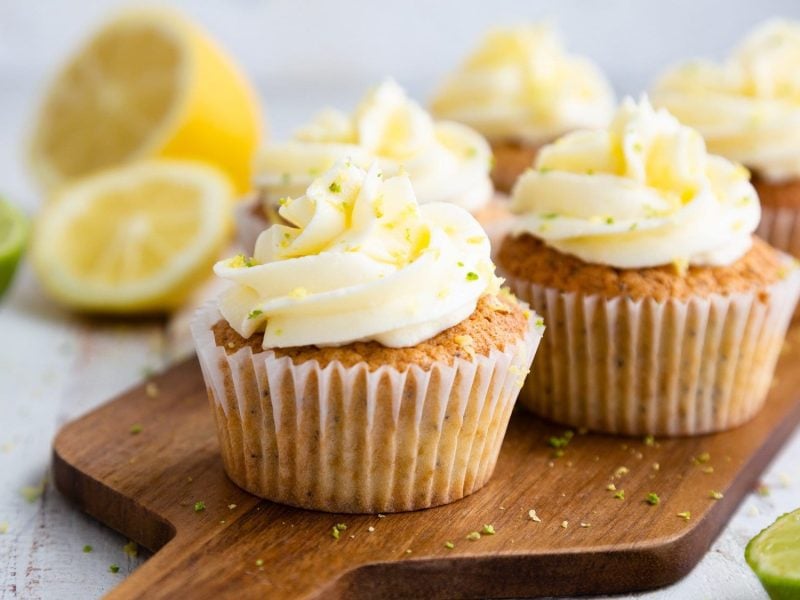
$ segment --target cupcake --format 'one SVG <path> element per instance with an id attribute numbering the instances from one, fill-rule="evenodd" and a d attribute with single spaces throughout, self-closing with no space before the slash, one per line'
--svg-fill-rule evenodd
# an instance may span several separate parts
<path id="1" fill-rule="evenodd" d="M 546 24 L 531 24 L 489 31 L 478 48 L 457 71 L 446 80 L 431 103 L 433 115 L 470 125 L 489 139 L 495 160 L 492 176 L 496 188 L 505 193 L 509 192 L 519 175 L 529 167 L 541 146 L 574 129 L 605 127 L 614 108 L 614 95 L 610 85 L 597 67 L 586 59 L 567 54 L 556 32 Z"/>
<path id="2" fill-rule="evenodd" d="M 763 24 L 754 30 L 723 64 L 700 60 L 688 62 L 669 70 L 656 85 L 653 94 L 654 103 L 665 107 L 684 123 L 698 130 L 704 137 L 710 151 L 741 163 L 753 172 L 752 180 L 761 200 L 762 218 L 757 234 L 776 247 L 795 256 L 800 256 L 800 79 L 796 76 L 800 68 L 800 22 L 774 20 Z"/>
<path id="3" fill-rule="evenodd" d="M 233 284 L 216 302 L 200 310 L 191 326 L 217 427 L 224 466 L 230 478 L 247 491 L 275 502 L 322 511 L 365 513 L 414 510 L 451 502 L 480 489 L 491 476 L 513 407 L 543 331 L 542 320 L 507 292 L 499 293 L 486 235 L 474 217 L 453 203 L 418 204 L 408 175 L 384 175 L 376 164 L 365 171 L 351 161 L 341 161 L 310 184 L 305 194 L 283 204 L 278 211 L 287 224 L 275 224 L 259 236 L 253 257 L 238 256 L 217 263 L 215 273 Z"/>
<path id="4" fill-rule="evenodd" d="M 241 240 L 246 249 L 251 249 L 257 236 L 268 222 L 275 222 L 280 202 L 303 194 L 314 179 L 329 169 L 339 159 L 346 157 L 363 168 L 375 161 L 387 177 L 404 171 L 411 179 L 419 203 L 446 202 L 455 204 L 477 215 L 486 208 L 494 194 L 489 174 L 491 166 L 491 151 L 485 139 L 467 126 L 455 122 L 435 121 L 394 82 L 390 80 L 369 91 L 352 114 L 331 109 L 323 110 L 306 125 L 297 130 L 290 141 L 268 144 L 261 152 L 256 169 L 257 200 L 242 207 L 238 219 Z"/>
<path id="5" fill-rule="evenodd" d="M 662 109 L 655 111 L 645 98 L 639 103 L 625 99 L 607 130 L 573 132 L 541 150 L 534 168 L 522 176 L 513 190 L 511 209 L 517 218 L 497 253 L 498 268 L 518 297 L 526 301 L 548 321 L 548 333 L 520 397 L 522 405 L 552 420 L 597 431 L 635 435 L 691 435 L 733 428 L 754 416 L 763 404 L 800 288 L 800 273 L 793 259 L 753 236 L 760 214 L 757 195 L 743 167 L 707 152 L 702 137 Z"/>

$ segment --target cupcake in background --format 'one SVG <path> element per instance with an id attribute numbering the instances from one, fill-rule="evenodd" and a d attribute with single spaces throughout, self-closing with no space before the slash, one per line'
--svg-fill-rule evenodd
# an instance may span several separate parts
<path id="1" fill-rule="evenodd" d="M 510 208 L 517 218 L 497 253 L 498 269 L 516 295 L 545 317 L 549 328 L 519 401 L 539 415 L 577 427 L 622 434 L 692 435 L 732 428 L 748 420 L 762 407 L 800 289 L 800 273 L 794 260 L 752 235 L 760 218 L 758 198 L 744 167 L 707 152 L 701 135 L 663 110 L 655 110 L 645 98 L 639 103 L 626 99 L 607 130 L 576 131 L 541 149 L 534 168 L 523 175 L 514 188 Z"/>
<path id="2" fill-rule="evenodd" d="M 531 165 L 539 148 L 567 132 L 578 129 L 604 127 L 612 115 L 614 107 L 614 93 L 609 83 L 599 69 L 587 59 L 567 54 L 557 33 L 548 24 L 532 24 L 490 30 L 477 48 L 457 71 L 447 78 L 431 103 L 433 115 L 467 124 L 483 134 L 491 143 L 495 161 L 492 176 L 496 189 L 508 194 L 518 176 Z"/>
<path id="3" fill-rule="evenodd" d="M 762 218 L 757 233 L 774 246 L 800 257 L 800 76 L 800 23 L 794 21 L 774 20 L 762 24 L 749 34 L 724 62 L 718 63 L 706 60 L 694 60 L 672 68 L 657 83 L 652 94 L 654 103 L 667 108 L 682 122 L 698 130 L 704 137 L 710 151 L 741 163 L 751 170 L 753 183 L 761 200 Z"/>
<path id="4" fill-rule="evenodd" d="M 253 257 L 239 256 L 218 262 L 214 272 L 234 285 L 217 302 L 199 310 L 192 329 L 216 422 L 225 469 L 233 481 L 250 492 L 273 501 L 322 511 L 367 513 L 412 510 L 452 502 L 481 488 L 491 476 L 513 407 L 543 332 L 542 320 L 506 292 L 500 292 L 486 234 L 472 215 L 453 203 L 418 204 L 408 175 L 385 175 L 376 164 L 365 171 L 349 160 L 340 162 L 312 182 L 304 195 L 285 202 L 278 211 L 286 224 L 275 224 L 259 236 Z"/>
<path id="5" fill-rule="evenodd" d="M 395 82 L 389 80 L 368 92 L 352 114 L 333 109 L 322 110 L 309 123 L 297 130 L 289 141 L 268 144 L 261 152 L 256 167 L 255 187 L 258 191 L 258 198 L 241 209 L 238 219 L 241 240 L 246 249 L 251 250 L 257 236 L 269 222 L 277 222 L 279 203 L 303 194 L 311 182 L 333 166 L 337 160 L 347 157 L 355 164 L 366 167 L 375 161 L 387 177 L 403 172 L 410 176 L 419 203 L 446 202 L 455 204 L 479 216 L 486 210 L 493 193 L 489 172 L 491 167 L 491 151 L 485 139 L 467 126 L 454 122 L 436 121 Z"/>

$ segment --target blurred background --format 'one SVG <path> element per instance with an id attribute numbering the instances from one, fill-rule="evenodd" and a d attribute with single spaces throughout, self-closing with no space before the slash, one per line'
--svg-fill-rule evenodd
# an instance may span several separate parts
<path id="1" fill-rule="evenodd" d="M 168 3 L 199 24 L 223 47 L 255 86 L 271 139 L 282 139 L 325 104 L 350 111 L 368 88 L 390 75 L 425 105 L 443 76 L 452 71 L 475 46 L 487 27 L 547 19 L 559 29 L 569 52 L 591 58 L 608 75 L 619 97 L 644 91 L 667 65 L 691 56 L 722 58 L 753 26 L 770 17 L 800 18 L 798 0 L 602 0 L 460 0 L 412 2 L 277 0 L 182 0 Z M 132 324 L 80 318 L 60 309 L 42 294 L 26 259 L 0 307 L 0 375 L 0 569 L 0 598 L 94 598 L 114 587 L 143 558 L 122 550 L 126 540 L 75 510 L 45 484 L 52 438 L 61 424 L 84 413 L 192 350 L 190 342 L 159 321 Z M 0 195 L 33 217 L 44 203 L 24 164 L 22 147 L 49 79 L 95 27 L 130 2 L 111 0 L 0 0 Z M 759 584 L 743 563 L 742 549 L 749 538 L 796 502 L 797 490 L 782 484 L 783 470 L 800 479 L 800 437 L 796 437 L 765 477 L 775 490 L 771 497 L 750 497 L 699 567 L 687 579 L 667 591 L 644 595 L 650 598 L 764 597 Z M 109 564 L 118 564 L 120 571 L 110 572 Z M 94 550 L 82 555 L 84 545 Z"/>
<path id="2" fill-rule="evenodd" d="M 459 63 L 489 25 L 549 18 L 561 31 L 568 50 L 591 57 L 607 73 L 619 94 L 639 94 L 667 64 L 688 56 L 722 57 L 756 22 L 775 16 L 800 18 L 800 3 L 793 0 L 732 1 L 728 0 L 605 0 L 599 3 L 582 0 L 546 0 L 438 1 L 390 3 L 347 0 L 332 2 L 307 0 L 185 0 L 169 2 L 205 27 L 241 66 L 258 90 L 273 137 L 284 137 L 325 103 L 349 110 L 369 86 L 392 75 L 416 97 L 427 102 L 439 80 Z M 92 28 L 127 2 L 98 0 L 92 2 L 0 0 L 0 192 L 32 209 L 37 199 L 21 164 L 20 145 L 45 81 Z"/>

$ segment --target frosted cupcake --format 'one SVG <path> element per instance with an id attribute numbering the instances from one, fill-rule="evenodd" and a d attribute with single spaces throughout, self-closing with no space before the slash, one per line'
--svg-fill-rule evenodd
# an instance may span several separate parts
<path id="1" fill-rule="evenodd" d="M 508 293 L 499 293 L 486 235 L 476 220 L 460 207 L 446 203 L 418 204 L 407 175 L 383 176 L 376 165 L 366 172 L 350 162 L 340 162 L 313 182 L 304 195 L 283 204 L 279 214 L 288 224 L 277 224 L 260 234 L 252 259 L 239 256 L 217 263 L 214 272 L 234 284 L 216 303 L 199 311 L 192 329 L 216 422 L 225 469 L 233 481 L 253 494 L 289 505 L 334 512 L 380 512 L 413 510 L 451 502 L 482 488 L 492 473 L 515 401 L 543 331 L 542 321 Z"/>
<path id="2" fill-rule="evenodd" d="M 794 306 L 800 293 L 800 273 L 791 258 L 752 236 L 759 219 L 759 201 L 743 167 L 707 152 L 700 135 L 663 110 L 655 111 L 645 99 L 638 104 L 627 98 L 607 130 L 574 132 L 541 149 L 534 168 L 523 175 L 514 188 L 510 207 L 517 217 L 497 256 L 498 268 L 516 294 L 546 318 L 549 330 L 521 396 L 521 403 L 536 413 L 573 426 L 624 434 L 692 435 L 731 428 L 753 417 L 763 404 Z"/>
<path id="3" fill-rule="evenodd" d="M 241 241 L 248 250 L 252 248 L 256 237 L 267 224 L 269 219 L 275 221 L 279 202 L 302 195 L 313 180 L 326 171 L 339 159 L 347 157 L 362 168 L 376 162 L 387 177 L 404 171 L 411 179 L 419 203 L 446 202 L 455 204 L 479 216 L 492 198 L 493 190 L 489 174 L 491 166 L 491 151 L 485 139 L 471 128 L 455 122 L 436 121 L 391 80 L 369 91 L 352 114 L 332 109 L 323 110 L 309 123 L 297 130 L 290 141 L 269 144 L 261 152 L 256 169 L 257 201 L 243 207 L 238 219 Z"/>
<path id="4" fill-rule="evenodd" d="M 800 23 L 789 21 L 770 21 L 755 29 L 723 64 L 699 60 L 680 65 L 667 72 L 656 85 L 653 94 L 654 102 L 667 108 L 683 122 L 697 129 L 704 137 L 711 151 L 744 164 L 753 172 L 753 183 L 759 195 L 763 214 L 757 233 L 773 245 L 796 256 L 800 256 L 800 80 L 797 75 L 800 70 Z"/>
<path id="5" fill-rule="evenodd" d="M 545 23 L 490 30 L 477 49 L 454 74 L 447 79 L 432 102 L 432 111 L 436 116 L 464 123 L 474 128 L 490 140 L 495 160 L 492 176 L 497 190 L 508 193 L 519 175 L 530 166 L 539 147 L 572 130 L 586 128 L 604 127 L 613 113 L 614 95 L 610 85 L 596 66 L 584 58 L 567 54 L 556 32 Z"/>

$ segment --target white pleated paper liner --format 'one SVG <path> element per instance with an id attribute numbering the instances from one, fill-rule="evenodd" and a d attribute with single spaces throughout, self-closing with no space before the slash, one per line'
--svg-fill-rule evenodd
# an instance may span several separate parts
<path id="1" fill-rule="evenodd" d="M 795 257 L 800 257 L 800 209 L 788 207 L 775 207 L 762 204 L 762 209 L 761 219 L 756 234 L 774 247 Z"/>
<path id="2" fill-rule="evenodd" d="M 796 258 L 800 258 L 800 209 L 789 207 L 775 207 L 761 204 L 761 219 L 756 234 L 774 247 Z M 800 316 L 800 305 L 795 310 L 793 318 L 797 320 Z"/>
<path id="3" fill-rule="evenodd" d="M 512 277 L 506 277 L 511 290 L 543 317 L 548 329 L 520 396 L 520 404 L 539 415 L 574 427 L 619 434 L 676 436 L 695 435 L 732 428 L 752 418 L 763 405 L 791 317 L 800 293 L 800 273 L 786 256 L 788 275 L 768 288 L 725 296 L 662 301 L 566 293 Z"/>
<path id="4" fill-rule="evenodd" d="M 288 357 L 277 358 L 273 351 L 254 352 L 247 346 L 230 355 L 216 344 L 211 328 L 221 317 L 216 307 L 210 303 L 199 310 L 191 327 L 214 414 L 226 473 L 236 484 L 255 495 L 280 503 L 328 512 L 371 513 L 414 510 L 453 502 L 481 488 L 491 476 L 515 401 L 544 330 L 533 315 L 526 333 L 514 346 L 469 360 L 457 358 L 452 365 L 435 364 L 428 370 L 413 366 L 402 372 L 388 365 L 369 372 L 366 362 L 350 367 L 334 361 L 322 368 L 316 360 L 296 364 Z"/>

